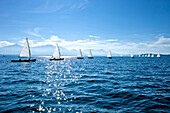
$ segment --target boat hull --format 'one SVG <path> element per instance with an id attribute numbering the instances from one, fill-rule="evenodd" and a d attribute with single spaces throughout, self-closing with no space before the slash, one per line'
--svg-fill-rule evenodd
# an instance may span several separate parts
<path id="1" fill-rule="evenodd" d="M 112 59 L 112 57 L 107 57 L 110 59 Z"/>
<path id="2" fill-rule="evenodd" d="M 51 61 L 55 61 L 64 60 L 64 58 L 61 58 L 57 59 L 48 59 Z"/>
<path id="3" fill-rule="evenodd" d="M 93 59 L 93 57 L 88 57 L 88 59 Z"/>
<path id="4" fill-rule="evenodd" d="M 77 59 L 84 59 L 84 57 L 77 57 Z"/>
<path id="5" fill-rule="evenodd" d="M 35 62 L 37 60 L 35 59 L 23 60 L 19 59 L 21 60 L 11 60 L 11 62 Z"/>

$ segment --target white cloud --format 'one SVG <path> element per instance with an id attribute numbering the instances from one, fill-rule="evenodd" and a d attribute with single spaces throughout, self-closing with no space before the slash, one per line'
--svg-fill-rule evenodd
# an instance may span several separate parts
<path id="1" fill-rule="evenodd" d="M 0 41 L 0 47 L 11 46 L 9 45 L 13 45 L 15 44 L 7 41 Z"/>
<path id="2" fill-rule="evenodd" d="M 159 47 L 157 46 L 162 47 L 160 46 L 164 47 L 162 46 L 166 47 L 170 47 L 170 38 L 166 38 L 163 36 L 157 36 L 159 37 L 155 37 L 159 39 L 151 44 L 148 44 L 149 47 Z"/>
<path id="3" fill-rule="evenodd" d="M 89 35 L 90 38 L 95 38 L 96 39 L 101 38 L 99 36 Z"/>
<path id="4" fill-rule="evenodd" d="M 57 36 L 51 36 L 50 41 L 63 41 L 65 40 L 61 39 Z"/>
<path id="5" fill-rule="evenodd" d="M 115 41 L 119 41 L 116 39 L 107 39 L 109 40 L 105 40 L 111 42 Z"/>
<path id="6" fill-rule="evenodd" d="M 28 29 L 24 31 L 25 33 L 30 35 L 33 36 L 37 37 L 41 37 L 41 34 L 40 36 L 39 31 L 43 29 L 44 28 L 36 27 L 32 29 Z"/>
<path id="7" fill-rule="evenodd" d="M 57 36 L 52 36 L 48 39 L 42 38 L 42 41 L 38 42 L 37 43 L 33 42 L 33 39 L 32 41 L 33 43 L 29 45 L 32 47 L 42 46 L 51 45 L 55 46 L 56 44 L 56 42 L 63 43 L 61 42 L 65 42 L 65 40 L 63 39 L 61 39 Z"/>
<path id="8" fill-rule="evenodd" d="M 160 36 L 159 39 L 154 43 L 156 44 L 160 44 L 169 43 L 170 45 L 170 38 L 164 38 L 164 36 Z"/>

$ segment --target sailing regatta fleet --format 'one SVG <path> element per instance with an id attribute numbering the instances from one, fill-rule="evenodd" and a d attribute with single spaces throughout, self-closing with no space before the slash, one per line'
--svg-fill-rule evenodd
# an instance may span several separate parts
<path id="1" fill-rule="evenodd" d="M 29 45 L 28 38 L 26 38 L 26 41 L 22 50 L 19 56 L 20 58 L 19 60 L 11 60 L 11 62 L 34 62 L 37 60 L 35 59 L 31 59 L 31 53 Z M 65 59 L 61 57 L 60 50 L 58 44 L 59 43 L 56 43 L 56 47 L 52 56 L 49 60 L 52 61 L 56 61 L 63 60 Z M 149 52 L 148 56 L 147 54 L 143 55 L 145 54 L 141 55 L 140 53 L 138 57 L 148 57 L 148 58 L 152 57 L 153 59 L 154 55 L 153 53 L 152 56 Z M 77 57 L 77 59 L 84 59 L 84 57 L 83 57 L 81 49 L 79 49 L 79 53 Z M 89 49 L 88 59 L 93 59 L 92 51 L 90 50 Z M 112 59 L 112 55 L 110 49 L 107 56 L 109 59 Z M 131 58 L 134 58 L 134 54 L 132 52 L 131 54 Z M 157 55 L 158 59 L 159 58 L 161 57 L 159 52 Z M 22 60 L 21 58 L 29 58 L 27 59 Z M 120 57 L 123 58 L 123 54 L 121 54 Z"/>

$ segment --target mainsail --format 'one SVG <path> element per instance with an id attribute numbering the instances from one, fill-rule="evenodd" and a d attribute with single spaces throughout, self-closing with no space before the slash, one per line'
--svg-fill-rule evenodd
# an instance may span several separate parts
<path id="1" fill-rule="evenodd" d="M 148 55 L 149 59 L 150 57 L 150 52 Z"/>
<path id="2" fill-rule="evenodd" d="M 78 57 L 83 57 L 81 50 L 80 48 L 79 51 Z"/>
<path id="3" fill-rule="evenodd" d="M 56 48 L 54 52 L 52 57 L 58 59 L 60 58 L 60 52 L 57 42 L 56 44 Z"/>
<path id="4" fill-rule="evenodd" d="M 154 57 L 154 54 L 152 54 L 151 57 Z"/>
<path id="5" fill-rule="evenodd" d="M 120 56 L 122 59 L 123 55 L 123 54 L 121 54 Z"/>
<path id="6" fill-rule="evenodd" d="M 107 56 L 108 57 L 112 57 L 110 49 Z"/>
<path id="7" fill-rule="evenodd" d="M 30 58 L 31 57 L 30 46 L 29 48 L 28 38 L 26 38 L 26 41 L 24 46 L 19 56 L 19 57 L 23 57 Z"/>
<path id="8" fill-rule="evenodd" d="M 93 57 L 92 54 L 91 50 L 90 49 L 88 57 Z"/>
<path id="9" fill-rule="evenodd" d="M 161 58 L 160 57 L 160 53 L 158 53 L 157 57 Z"/>
<path id="10" fill-rule="evenodd" d="M 132 59 L 134 56 L 132 52 L 131 55 Z"/>

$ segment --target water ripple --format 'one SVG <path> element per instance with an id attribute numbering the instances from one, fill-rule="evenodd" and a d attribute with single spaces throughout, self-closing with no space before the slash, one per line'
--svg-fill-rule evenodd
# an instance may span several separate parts
<path id="1" fill-rule="evenodd" d="M 15 56 L 6 56 L 6 58 L 0 57 L 0 100 L 0 112 L 69 112 L 77 113 L 86 112 L 110 112 L 108 113 L 119 112 L 121 113 L 126 112 L 170 112 L 169 106 L 170 98 L 169 94 L 170 90 L 170 80 L 169 78 L 170 66 L 168 62 L 170 58 L 166 56 L 159 59 L 157 58 L 137 58 L 133 59 L 129 58 L 117 58 L 109 59 L 102 57 L 96 57 L 91 60 L 86 59 L 82 60 L 78 60 L 74 58 L 68 58 L 62 61 L 58 62 L 50 62 L 48 58 L 42 57 L 37 57 L 37 61 L 33 63 L 12 63 L 8 60 L 15 58 Z"/>

